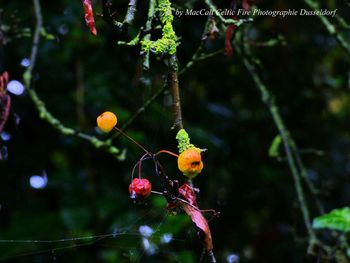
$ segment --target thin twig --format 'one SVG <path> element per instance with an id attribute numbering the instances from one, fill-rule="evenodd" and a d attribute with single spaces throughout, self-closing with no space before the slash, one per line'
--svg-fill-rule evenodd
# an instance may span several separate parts
<path id="1" fill-rule="evenodd" d="M 344 18 L 339 15 L 335 15 L 335 17 L 339 24 L 342 28 L 347 30 L 350 29 L 350 25 L 346 22 Z"/>
<path id="2" fill-rule="evenodd" d="M 144 37 L 144 41 L 145 39 L 147 41 L 151 39 L 151 35 L 150 32 L 152 28 L 152 22 L 155 15 L 156 9 L 156 0 L 149 0 L 149 5 L 147 21 L 145 26 L 145 30 L 147 33 Z M 143 66 L 145 69 L 149 69 L 150 65 L 149 58 L 150 53 L 148 49 L 144 55 L 143 53 L 144 57 Z"/>
<path id="3" fill-rule="evenodd" d="M 117 127 L 114 127 L 115 131 L 116 130 L 123 135 L 132 142 L 136 145 L 146 153 L 151 156 L 153 155 L 139 143 L 128 135 L 123 131 Z"/>
<path id="4" fill-rule="evenodd" d="M 185 200 L 181 198 L 177 197 L 175 197 L 175 199 L 190 206 L 196 210 L 202 213 L 203 212 L 210 212 L 214 214 L 218 214 L 218 212 L 216 212 L 216 211 L 212 209 L 202 210 Z M 164 193 L 157 191 L 152 190 L 151 193 L 164 196 Z"/>
<path id="5" fill-rule="evenodd" d="M 152 105 L 152 104 L 165 90 L 167 86 L 165 85 L 164 85 L 156 91 L 138 110 L 126 121 L 120 129 L 120 130 L 124 131 L 128 129 L 138 116 L 145 112 L 148 107 Z M 110 138 L 110 140 L 114 140 L 118 138 L 121 134 L 122 133 L 114 133 Z"/>
<path id="6" fill-rule="evenodd" d="M 209 252 L 208 250 L 207 255 L 210 261 L 210 263 L 216 263 L 217 262 L 214 254 L 212 250 L 210 251 Z"/>
<path id="7" fill-rule="evenodd" d="M 205 0 L 206 5 L 210 8 L 211 11 L 213 11 L 214 15 L 218 17 L 221 21 L 222 22 L 227 25 L 229 24 L 233 24 L 238 27 L 245 23 L 247 23 L 253 21 L 253 19 L 252 18 L 246 19 L 240 19 L 236 20 L 232 19 L 227 19 L 223 17 L 218 9 L 212 1 L 213 0 Z"/>
<path id="8" fill-rule="evenodd" d="M 36 62 L 38 50 L 38 47 L 40 39 L 40 32 L 42 27 L 43 21 L 41 10 L 41 8 L 39 0 L 33 0 L 35 13 L 36 21 L 35 31 L 34 32 L 32 44 L 30 59 L 30 64 L 24 74 L 24 83 L 26 87 L 30 87 L 32 77 L 32 73 Z"/>
<path id="9" fill-rule="evenodd" d="M 203 45 L 200 45 L 200 46 L 193 55 L 192 57 L 182 69 L 180 70 L 178 75 L 181 75 L 185 73 L 197 62 L 199 62 L 213 57 L 219 54 L 223 54 L 224 50 L 225 49 L 220 49 L 210 53 L 201 53 L 202 48 L 200 47 Z"/>
<path id="10" fill-rule="evenodd" d="M 102 0 L 103 19 L 112 27 L 118 30 L 118 34 L 121 30 L 122 33 L 126 32 L 128 28 L 133 22 L 135 18 L 136 10 L 137 0 L 130 0 L 128 6 L 125 17 L 123 21 L 124 22 L 119 22 L 115 19 L 114 19 L 113 15 L 110 10 L 112 3 L 108 0 Z"/>
<path id="11" fill-rule="evenodd" d="M 139 115 L 146 111 L 147 108 L 164 92 L 166 88 L 166 85 L 164 85 L 156 91 L 138 110 L 129 118 L 121 128 L 122 130 L 126 130 L 133 122 Z"/>
<path id="12" fill-rule="evenodd" d="M 120 27 L 117 23 L 112 17 L 111 10 L 110 12 L 111 3 L 107 0 L 102 0 L 102 17 L 110 26 L 114 28 L 116 25 L 119 33 Z"/>
<path id="13" fill-rule="evenodd" d="M 340 45 L 346 52 L 349 57 L 350 55 L 350 45 L 348 41 L 342 36 L 340 32 L 338 32 L 336 28 L 332 23 L 326 16 L 322 15 L 318 15 L 317 17 L 318 17 L 326 28 L 330 35 L 334 36 Z M 304 0 L 305 3 L 311 8 L 316 11 L 320 10 L 319 4 L 316 2 L 312 0 Z"/>
<path id="14" fill-rule="evenodd" d="M 199 260 L 199 263 L 204 263 L 206 259 L 206 252 L 207 254 L 206 249 L 203 249 Z"/>
<path id="15" fill-rule="evenodd" d="M 167 85 L 164 85 L 158 89 L 137 111 L 127 120 L 121 128 L 124 131 L 129 128 L 131 124 L 135 121 L 136 118 L 147 110 L 156 100 L 159 96 L 163 94 L 167 87 Z M 200 55 L 198 53 L 193 55 L 190 61 L 188 61 L 184 68 L 183 68 L 179 71 L 178 76 L 180 76 L 184 74 L 198 62 L 211 58 L 219 54 L 222 54 L 223 50 L 224 49 L 220 49 L 211 53 L 204 53 Z M 120 134 L 116 134 L 111 137 L 113 139 L 117 138 Z"/>
<path id="16" fill-rule="evenodd" d="M 324 156 L 325 154 L 326 153 L 322 150 L 310 148 L 306 148 L 308 149 L 299 149 L 298 153 L 302 155 L 307 154 L 312 154 L 318 156 Z"/>
<path id="17" fill-rule="evenodd" d="M 316 196 L 321 192 L 317 189 L 316 189 L 311 181 L 308 177 L 307 172 L 300 155 L 300 151 L 299 151 L 297 146 L 293 139 L 290 137 L 289 143 L 292 150 L 293 155 L 294 154 L 297 165 L 299 168 L 302 179 L 303 178 L 314 197 L 315 202 L 318 209 L 321 214 L 324 214 L 324 210 L 323 206 L 317 197 Z"/>
<path id="18" fill-rule="evenodd" d="M 178 154 L 176 154 L 170 151 L 166 150 L 162 150 L 158 151 L 155 155 L 157 156 L 162 153 L 165 153 L 172 156 L 176 158 L 178 158 Z"/>

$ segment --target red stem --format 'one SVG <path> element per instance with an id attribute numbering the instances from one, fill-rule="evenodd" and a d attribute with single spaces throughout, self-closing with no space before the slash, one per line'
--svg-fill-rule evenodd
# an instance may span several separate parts
<path id="1" fill-rule="evenodd" d="M 178 158 L 178 155 L 170 151 L 164 150 L 161 150 L 155 154 L 158 155 L 161 153 L 166 153 L 175 157 Z"/>
<path id="2" fill-rule="evenodd" d="M 113 128 L 116 129 L 116 130 L 127 138 L 135 144 L 140 148 L 146 153 L 150 156 L 153 156 L 153 154 L 147 150 L 139 143 L 132 138 L 120 129 L 116 127 Z"/>

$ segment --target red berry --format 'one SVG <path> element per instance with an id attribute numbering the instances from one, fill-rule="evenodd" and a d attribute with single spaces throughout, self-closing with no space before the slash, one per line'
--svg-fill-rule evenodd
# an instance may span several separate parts
<path id="1" fill-rule="evenodd" d="M 129 186 L 129 193 L 132 195 L 136 195 L 136 197 L 146 197 L 150 195 L 152 187 L 151 183 L 146 179 L 134 178 L 132 182 Z"/>

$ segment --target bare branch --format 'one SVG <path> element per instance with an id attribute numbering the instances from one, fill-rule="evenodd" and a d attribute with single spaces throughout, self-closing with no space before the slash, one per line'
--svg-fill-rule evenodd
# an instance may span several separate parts
<path id="1" fill-rule="evenodd" d="M 197 50 L 193 55 L 192 57 L 182 69 L 180 70 L 179 75 L 181 75 L 187 72 L 190 68 L 194 66 L 196 62 L 204 61 L 205 60 L 213 57 L 220 54 L 223 54 L 224 50 L 225 49 L 220 49 L 216 51 L 209 53 L 201 53 L 202 47 L 201 49 L 201 44 L 200 46 Z"/>
<path id="2" fill-rule="evenodd" d="M 131 25 L 133 22 L 135 18 L 136 10 L 137 0 L 130 0 L 129 3 L 126 15 L 123 23 L 129 25 Z"/>
<path id="3" fill-rule="evenodd" d="M 314 189 L 311 183 L 306 177 L 305 167 L 303 165 L 299 154 L 295 152 L 296 148 L 295 144 L 292 140 L 290 134 L 285 125 L 278 108 L 272 96 L 259 75 L 257 69 L 252 61 L 256 60 L 252 56 L 249 46 L 244 44 L 242 40 L 244 51 L 237 45 L 235 45 L 237 52 L 241 55 L 243 62 L 251 76 L 256 86 L 260 92 L 262 100 L 269 110 L 283 142 L 288 164 L 291 170 L 298 199 L 305 225 L 309 235 L 309 252 L 311 252 L 317 238 L 315 233 L 312 228 L 310 214 L 305 196 L 302 185 L 301 178 L 305 178 L 308 183 L 308 186 Z"/>
<path id="4" fill-rule="evenodd" d="M 173 128 L 175 128 L 178 132 L 178 130 L 183 129 L 182 117 L 181 104 L 178 76 L 178 63 L 177 59 L 176 54 L 172 55 L 171 55 L 169 63 L 168 83 L 173 97 L 173 110 L 175 118 L 175 120 Z"/>
<path id="5" fill-rule="evenodd" d="M 111 1 L 107 0 L 102 0 L 103 18 L 111 27 L 115 28 L 119 32 L 126 32 L 129 26 L 132 25 L 133 21 L 134 21 L 137 9 L 136 7 L 137 3 L 137 0 L 130 0 L 128 6 L 126 14 L 124 19 L 123 22 L 119 22 L 115 19 L 114 18 L 114 13 L 111 13 L 110 7 L 111 9 L 112 5 Z"/>

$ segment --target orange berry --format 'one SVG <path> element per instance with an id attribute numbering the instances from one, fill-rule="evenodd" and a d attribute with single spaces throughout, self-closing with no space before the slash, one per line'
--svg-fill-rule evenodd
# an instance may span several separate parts
<path id="1" fill-rule="evenodd" d="M 182 152 L 179 156 L 177 161 L 178 163 L 178 167 L 179 169 L 183 174 L 191 179 L 193 178 L 202 171 L 203 167 L 203 162 L 202 162 L 200 150 L 196 148 L 191 148 Z"/>
<path id="2" fill-rule="evenodd" d="M 115 114 L 111 112 L 107 111 L 98 116 L 97 119 L 97 124 L 100 130 L 107 133 L 108 132 L 109 132 L 116 126 L 117 122 L 117 118 Z"/>

